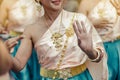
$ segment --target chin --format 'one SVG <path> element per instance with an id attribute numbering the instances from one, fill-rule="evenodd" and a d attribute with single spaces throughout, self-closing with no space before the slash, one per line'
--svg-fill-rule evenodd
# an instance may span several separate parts
<path id="1" fill-rule="evenodd" d="M 54 10 L 59 10 L 64 7 L 62 7 L 62 2 L 58 4 L 55 4 L 51 3 L 51 8 Z"/>

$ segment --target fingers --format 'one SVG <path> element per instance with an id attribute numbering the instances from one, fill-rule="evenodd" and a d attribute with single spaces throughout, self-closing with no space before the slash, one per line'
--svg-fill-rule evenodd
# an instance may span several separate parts
<path id="1" fill-rule="evenodd" d="M 5 43 L 7 46 L 9 50 L 15 46 L 15 45 L 19 43 L 17 42 L 25 37 L 26 36 L 22 35 L 17 37 L 16 37 L 6 40 Z"/>
<path id="2" fill-rule="evenodd" d="M 5 41 L 5 44 L 9 50 L 13 47 L 18 43 L 18 41 L 11 39 L 9 39 Z"/>
<path id="3" fill-rule="evenodd" d="M 113 0 L 110 0 L 111 4 L 115 7 L 117 6 L 114 2 Z"/>
<path id="4" fill-rule="evenodd" d="M 111 4 L 117 9 L 119 9 L 120 7 L 120 0 L 110 0 Z"/>
<path id="5" fill-rule="evenodd" d="M 79 32 L 82 33 L 86 33 L 87 32 L 85 26 L 84 22 L 83 21 L 79 22 L 77 20 L 76 24 L 77 22 Z"/>
<path id="6" fill-rule="evenodd" d="M 8 45 L 7 46 L 7 47 L 10 51 L 14 46 L 18 44 L 18 41 L 14 41 L 14 42 Z"/>
<path id="7" fill-rule="evenodd" d="M 83 22 L 81 21 L 82 22 L 75 21 L 73 25 L 75 31 L 77 35 L 78 34 L 79 34 L 83 32 L 86 33 L 87 31 Z"/>
<path id="8" fill-rule="evenodd" d="M 73 27 L 75 32 L 78 37 L 80 33 L 80 31 L 79 33 L 78 27 L 76 23 L 76 20 L 73 24 Z"/>
<path id="9" fill-rule="evenodd" d="M 78 31 L 78 27 L 80 27 L 79 23 L 76 21 L 75 21 L 73 25 L 73 27 L 78 39 L 78 44 L 80 44 L 81 43 L 80 38 L 80 28 Z"/>
<path id="10" fill-rule="evenodd" d="M 92 34 L 92 29 L 93 27 L 91 25 L 89 32 L 89 34 Z"/>
<path id="11" fill-rule="evenodd" d="M 80 22 L 80 23 L 77 21 L 75 21 L 73 25 L 73 27 L 78 39 L 78 44 L 82 43 L 81 42 L 82 37 L 83 38 L 82 36 L 86 36 L 84 35 L 88 32 L 87 31 L 83 22 Z"/>
<path id="12" fill-rule="evenodd" d="M 22 39 L 26 37 L 23 35 L 21 35 L 14 38 L 16 39 L 13 40 L 17 41 Z"/>
<path id="13" fill-rule="evenodd" d="M 79 33 L 82 33 L 82 27 L 81 22 L 80 24 L 77 20 L 76 23 Z"/>
<path id="14" fill-rule="evenodd" d="M 114 0 L 115 5 L 119 6 L 119 1 L 118 0 Z"/>
<path id="15" fill-rule="evenodd" d="M 82 21 L 81 23 L 82 27 L 84 32 L 86 33 L 87 31 L 85 27 L 85 25 Z"/>

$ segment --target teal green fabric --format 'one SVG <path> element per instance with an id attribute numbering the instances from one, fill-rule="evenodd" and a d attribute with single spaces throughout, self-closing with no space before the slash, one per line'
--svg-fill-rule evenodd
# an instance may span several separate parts
<path id="1" fill-rule="evenodd" d="M 10 71 L 10 75 L 16 79 L 14 80 L 41 80 L 40 71 L 40 66 L 38 62 L 37 55 L 34 49 L 32 50 L 32 54 L 26 65 L 23 70 L 19 71 L 21 72 L 16 72 Z M 20 40 L 18 44 L 18 45 L 15 46 L 14 51 L 12 54 L 13 58 L 15 56 L 18 49 L 20 45 Z"/>
<path id="2" fill-rule="evenodd" d="M 86 70 L 82 73 L 72 77 L 67 79 L 68 80 L 93 80 L 88 70 L 89 69 Z M 53 79 L 42 77 L 42 79 L 40 80 L 51 80 Z M 62 79 L 54 79 L 57 80 L 64 80 Z"/>
<path id="3" fill-rule="evenodd" d="M 108 58 L 107 65 L 108 63 L 109 76 L 109 80 L 120 80 L 120 40 L 116 40 L 113 42 L 105 42 L 104 45 Z"/>

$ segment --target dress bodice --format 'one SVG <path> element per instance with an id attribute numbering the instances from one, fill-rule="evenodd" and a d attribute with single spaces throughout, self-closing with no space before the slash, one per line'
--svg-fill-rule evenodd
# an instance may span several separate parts
<path id="1" fill-rule="evenodd" d="M 63 11 L 63 15 L 64 14 L 62 18 L 62 26 L 58 25 L 61 23 L 59 23 L 61 19 L 60 20 L 61 14 L 59 16 L 50 27 L 48 31 L 46 31 L 43 35 L 38 41 L 35 45 L 35 48 L 37 52 L 39 61 L 42 67 L 49 69 L 56 69 L 57 65 L 57 63 L 58 63 L 60 59 L 60 56 L 62 53 L 61 49 L 60 51 L 56 51 L 55 44 L 53 44 L 53 39 L 52 41 L 51 37 L 54 32 L 58 32 L 60 28 L 60 31 L 62 35 L 63 33 L 62 39 L 62 43 L 61 41 L 62 47 L 63 50 L 63 46 L 66 44 L 66 40 L 67 38 L 65 34 L 66 29 L 68 29 L 70 25 L 72 18 L 74 14 L 69 12 Z M 65 52 L 65 56 L 62 63 L 60 67 L 60 69 L 71 67 L 72 67 L 83 64 L 84 63 L 85 63 L 88 57 L 87 56 L 78 46 L 77 37 L 75 33 L 74 34 L 74 35 L 68 39 L 67 48 Z M 85 24 L 88 31 L 89 31 L 89 30 L 91 26 L 91 25 L 84 15 L 80 14 L 76 14 L 74 18 L 74 20 L 76 20 L 83 21 Z M 94 33 L 94 47 L 96 44 L 97 43 L 101 42 L 101 40 L 98 35 L 95 35 L 98 33 L 94 32 L 93 35 Z"/>

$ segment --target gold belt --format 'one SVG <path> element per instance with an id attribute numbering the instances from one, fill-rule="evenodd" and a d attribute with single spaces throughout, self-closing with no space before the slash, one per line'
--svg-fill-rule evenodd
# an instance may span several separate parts
<path id="1" fill-rule="evenodd" d="M 75 67 L 63 69 L 58 70 L 57 73 L 56 78 L 61 78 L 59 79 L 66 77 L 67 75 L 67 78 L 72 77 L 81 73 L 86 70 L 86 65 L 84 64 L 80 65 Z M 54 74 L 56 71 L 57 70 L 49 70 L 41 67 L 41 68 L 40 72 L 41 76 L 49 78 L 53 78 Z"/>

